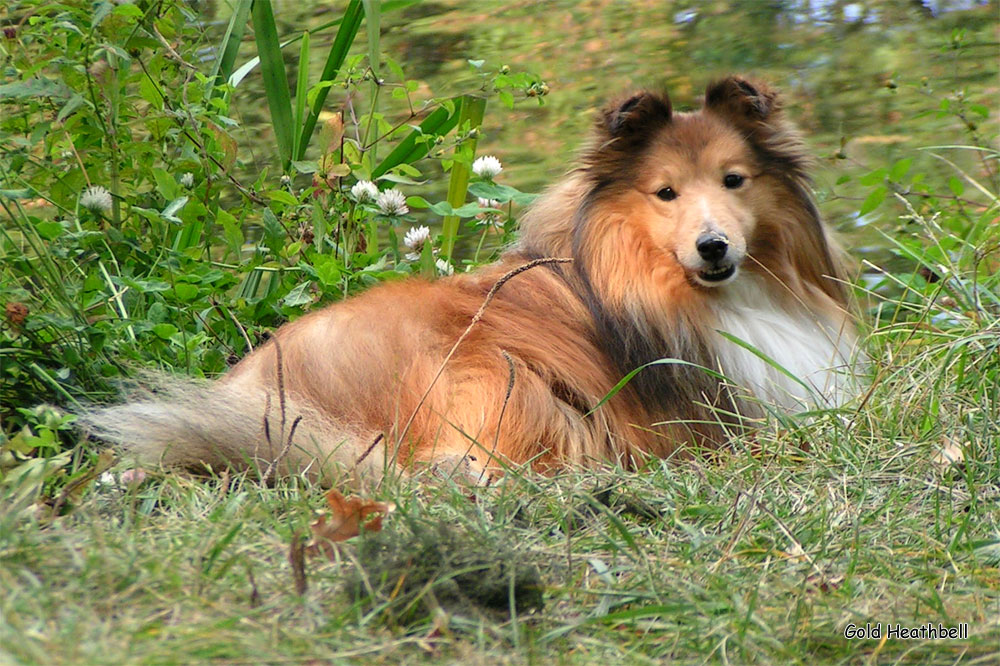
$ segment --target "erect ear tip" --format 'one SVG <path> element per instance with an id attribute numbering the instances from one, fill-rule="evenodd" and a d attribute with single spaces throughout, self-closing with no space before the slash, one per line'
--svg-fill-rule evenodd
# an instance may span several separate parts
<path id="1" fill-rule="evenodd" d="M 664 93 L 657 93 L 646 91 L 642 91 L 610 104 L 604 110 L 602 115 L 605 129 L 615 136 L 625 133 L 666 123 L 670 120 L 672 112 L 671 103 L 668 96 Z"/>
<path id="2" fill-rule="evenodd" d="M 707 85 L 705 96 L 705 105 L 710 108 L 725 109 L 732 111 L 738 111 L 761 118 L 765 117 L 777 108 L 777 94 L 762 82 L 754 82 L 739 76 L 730 76 Z"/>

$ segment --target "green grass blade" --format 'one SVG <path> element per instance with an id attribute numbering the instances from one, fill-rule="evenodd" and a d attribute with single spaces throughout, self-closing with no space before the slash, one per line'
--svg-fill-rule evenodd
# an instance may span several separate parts
<path id="1" fill-rule="evenodd" d="M 372 0 L 362 0 L 365 15 L 368 41 L 369 63 L 372 70 L 376 77 L 379 77 L 380 43 L 381 2 Z"/>
<path id="2" fill-rule="evenodd" d="M 249 0 L 237 0 L 220 49 L 220 54 L 214 65 L 210 78 L 214 81 L 213 87 L 224 84 L 229 78 L 232 73 L 235 62 L 250 14 L 253 2 Z"/>
<path id="3" fill-rule="evenodd" d="M 256 0 L 253 5 L 252 14 L 256 40 L 267 101 L 271 115 L 271 121 L 283 165 L 287 167 L 292 157 L 293 131 L 291 101 L 285 69 L 270 0 Z"/>
<path id="4" fill-rule="evenodd" d="M 335 37 L 318 83 L 334 80 L 342 65 L 360 27 L 361 21 L 364 14 L 360 0 L 351 0 L 341 20 L 340 26 Z M 320 90 L 301 129 L 300 138 L 298 142 L 299 150 L 295 155 L 294 159 L 302 159 L 303 154 L 308 145 L 329 91 L 329 86 Z"/>
<path id="5" fill-rule="evenodd" d="M 308 91 L 309 52 L 310 40 L 309 31 L 304 31 L 299 59 L 296 89 L 292 155 L 299 156 L 304 151 L 300 149 L 301 135 L 298 130 L 302 127 L 305 113 L 306 98 Z"/>
<path id="6" fill-rule="evenodd" d="M 803 387 L 812 395 L 815 393 L 815 388 L 811 386 L 766 354 L 761 351 L 751 344 L 733 335 L 723 331 L 719 330 L 717 332 L 725 338 L 750 352 L 762 360 L 771 367 L 777 370 Z"/>
<path id="7" fill-rule="evenodd" d="M 588 413 L 583 416 L 587 417 L 594 413 L 612 398 L 630 382 L 638 373 L 647 368 L 660 365 L 680 365 L 692 367 L 702 371 L 710 376 L 723 381 L 728 381 L 725 376 L 704 366 L 679 359 L 669 358 L 665 358 L 649 362 L 632 370 L 621 379 Z"/>
<path id="8" fill-rule="evenodd" d="M 470 137 L 459 148 L 462 159 L 456 159 L 452 167 L 447 197 L 447 201 L 454 208 L 459 208 L 465 203 L 471 171 L 471 164 L 474 157 L 477 140 Z M 486 103 L 486 99 L 467 95 L 462 97 L 458 125 L 461 130 L 479 129 L 482 124 Z M 450 263 L 458 231 L 460 218 L 454 214 L 444 217 L 442 228 L 443 237 L 442 244 L 442 253 Z"/>
<path id="9" fill-rule="evenodd" d="M 255 56 L 242 65 L 232 73 L 229 79 L 229 83 L 234 87 L 238 87 L 245 77 L 255 69 L 260 63 L 260 58 Z M 317 33 L 341 23 L 341 19 L 335 19 L 322 24 L 312 29 L 312 33 Z M 280 43 L 282 49 L 301 40 L 303 35 L 298 35 Z"/>
<path id="10" fill-rule="evenodd" d="M 417 139 L 422 135 L 434 134 L 442 136 L 448 133 L 457 125 L 459 117 L 459 109 L 449 112 L 445 107 L 438 107 L 419 124 L 419 129 L 415 129 L 402 140 L 375 168 L 372 173 L 372 178 L 377 179 L 393 168 L 401 164 L 411 164 L 427 155 L 430 149 L 430 144 L 425 142 L 418 144 Z"/>

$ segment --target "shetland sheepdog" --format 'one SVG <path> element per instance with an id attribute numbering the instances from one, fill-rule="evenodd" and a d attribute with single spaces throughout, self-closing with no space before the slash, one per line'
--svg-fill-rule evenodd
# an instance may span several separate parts
<path id="1" fill-rule="evenodd" d="M 762 84 L 731 76 L 708 86 L 700 111 L 675 113 L 666 94 L 644 91 L 608 105 L 599 115 L 579 165 L 538 200 L 521 221 L 521 239 L 494 264 L 453 277 L 385 284 L 287 324 L 217 381 L 206 384 L 167 382 L 151 395 L 119 406 L 91 410 L 81 420 L 96 436 L 120 444 L 146 459 L 183 467 L 236 465 L 285 474 L 303 472 L 331 483 L 348 473 L 399 471 L 447 460 L 479 482 L 508 466 L 528 465 L 543 471 L 611 463 L 632 467 L 690 446 L 717 447 L 774 409 L 791 411 L 838 406 L 851 392 L 849 365 L 856 337 L 849 314 L 844 267 L 810 196 L 805 145 L 784 115 L 777 93 Z M 615 392 L 624 376 L 643 368 Z"/>

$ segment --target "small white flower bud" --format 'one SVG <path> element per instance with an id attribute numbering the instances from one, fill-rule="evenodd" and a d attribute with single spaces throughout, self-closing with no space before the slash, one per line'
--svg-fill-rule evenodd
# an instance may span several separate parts
<path id="1" fill-rule="evenodd" d="M 502 166 L 500 161 L 493 155 L 487 155 L 476 159 L 473 163 L 472 170 L 474 174 L 482 178 L 491 179 L 502 172 Z"/>
<path id="2" fill-rule="evenodd" d="M 379 196 L 379 191 L 376 185 L 372 182 L 368 180 L 360 180 L 350 190 L 352 197 L 359 202 L 370 200 L 374 201 Z"/>
<path id="3" fill-rule="evenodd" d="M 80 206 L 96 212 L 107 213 L 111 211 L 113 202 L 110 192 L 105 188 L 101 186 L 92 186 L 84 190 L 80 197 L 79 202 Z"/>

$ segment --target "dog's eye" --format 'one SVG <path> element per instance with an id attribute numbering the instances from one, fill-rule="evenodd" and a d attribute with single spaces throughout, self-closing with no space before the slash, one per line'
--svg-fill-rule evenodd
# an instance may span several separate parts
<path id="1" fill-rule="evenodd" d="M 725 188 L 730 189 L 737 189 L 741 187 L 745 180 L 744 176 L 735 173 L 731 173 L 724 176 L 723 183 Z"/>
<path id="2" fill-rule="evenodd" d="M 664 201 L 671 201 L 677 198 L 677 194 L 671 187 L 665 187 L 657 191 L 656 196 L 660 199 Z"/>

